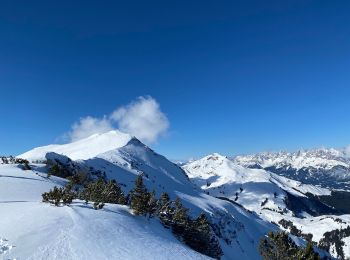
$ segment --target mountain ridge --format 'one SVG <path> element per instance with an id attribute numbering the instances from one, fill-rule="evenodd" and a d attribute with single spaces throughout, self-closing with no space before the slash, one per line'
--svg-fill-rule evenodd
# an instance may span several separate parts
<path id="1" fill-rule="evenodd" d="M 285 177 L 300 181 L 307 184 L 320 185 L 325 188 L 338 189 L 350 189 L 350 158 L 348 158 L 345 150 L 339 150 L 331 148 L 327 149 L 323 148 L 321 149 L 302 150 L 295 152 L 265 152 L 249 155 L 243 155 L 232 158 L 233 161 L 238 164 L 248 168 L 264 169 L 275 173 Z"/>
<path id="2" fill-rule="evenodd" d="M 191 179 L 197 186 L 205 191 L 210 195 L 239 204 L 255 213 L 265 220 L 276 224 L 280 228 L 298 236 L 307 237 L 317 243 L 323 239 L 327 232 L 346 228 L 350 223 L 350 215 L 342 214 L 342 212 L 327 205 L 315 198 L 319 196 L 328 197 L 332 194 L 331 190 L 310 184 L 305 184 L 301 182 L 285 177 L 262 168 L 247 168 L 238 164 L 234 160 L 216 153 L 214 153 L 195 161 L 190 162 L 182 166 Z M 342 249 L 347 257 L 350 257 L 350 252 L 348 252 L 348 241 L 350 237 L 346 237 L 343 242 L 338 243 L 344 243 Z M 338 253 L 331 250 L 332 255 L 337 257 Z"/>

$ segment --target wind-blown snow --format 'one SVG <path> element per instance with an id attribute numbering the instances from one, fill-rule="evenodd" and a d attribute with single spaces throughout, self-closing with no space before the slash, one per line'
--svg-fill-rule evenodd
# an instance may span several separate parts
<path id="1" fill-rule="evenodd" d="M 92 158 L 99 154 L 124 146 L 132 139 L 131 135 L 123 133 L 117 130 L 114 130 L 109 132 L 101 134 L 95 134 L 87 138 L 74 142 L 66 144 L 60 145 L 50 145 L 37 148 L 17 156 L 32 161 L 41 160 L 45 160 L 46 153 L 50 152 L 54 152 L 58 154 L 63 154 L 74 160 L 81 159 L 87 159 Z"/>

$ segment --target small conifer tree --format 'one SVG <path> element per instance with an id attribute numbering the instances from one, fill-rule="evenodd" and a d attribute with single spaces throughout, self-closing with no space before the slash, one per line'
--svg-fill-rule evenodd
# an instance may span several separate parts
<path id="1" fill-rule="evenodd" d="M 162 193 L 160 198 L 159 200 L 159 204 L 158 215 L 162 223 L 166 228 L 170 228 L 172 223 L 172 219 L 174 214 L 174 208 L 172 207 L 172 203 L 168 194 L 164 192 L 165 193 Z"/>
<path id="2" fill-rule="evenodd" d="M 146 215 L 147 213 L 147 208 L 149 200 L 150 195 L 145 186 L 143 182 L 143 178 L 141 174 L 136 178 L 135 183 L 135 185 L 133 189 L 130 193 L 130 206 L 133 210 L 136 215 Z"/>
<path id="3" fill-rule="evenodd" d="M 153 190 L 152 192 L 148 194 L 147 211 L 148 218 L 150 218 L 154 216 L 157 212 L 159 208 L 159 202 L 156 198 L 155 195 L 155 191 Z"/>
<path id="4" fill-rule="evenodd" d="M 175 207 L 173 216 L 172 221 L 173 225 L 172 223 L 173 232 L 176 234 L 184 234 L 189 225 L 189 222 L 188 209 L 184 207 L 183 206 L 180 199 L 178 197 L 175 201 Z"/>

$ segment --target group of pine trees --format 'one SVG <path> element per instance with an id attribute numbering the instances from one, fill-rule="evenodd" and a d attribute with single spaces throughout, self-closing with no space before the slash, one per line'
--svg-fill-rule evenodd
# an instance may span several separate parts
<path id="1" fill-rule="evenodd" d="M 127 199 L 124 195 L 120 187 L 114 180 L 110 181 L 106 181 L 101 178 L 95 181 L 86 182 L 82 183 L 82 179 L 78 177 L 68 177 L 69 182 L 63 187 L 58 188 L 56 186 L 48 192 L 42 193 L 43 202 L 48 202 L 53 204 L 56 206 L 64 205 L 68 205 L 72 203 L 73 199 L 80 199 L 85 201 L 86 203 L 93 202 L 94 209 L 102 209 L 105 203 L 122 204 L 124 205 L 127 204 Z"/>
<path id="2" fill-rule="evenodd" d="M 157 216 L 166 228 L 170 228 L 177 238 L 193 249 L 201 253 L 217 259 L 222 255 L 222 251 L 218 242 L 211 228 L 210 223 L 205 214 L 200 214 L 197 218 L 193 219 L 188 214 L 189 210 L 183 206 L 181 201 L 178 197 L 175 201 L 172 201 L 167 193 L 162 193 L 159 199 L 155 199 L 155 192 L 149 192 L 143 183 L 142 176 L 138 176 L 135 182 L 135 187 L 130 193 L 130 206 L 134 213 L 138 215 Z"/>
<path id="3" fill-rule="evenodd" d="M 45 202 L 49 202 L 57 206 L 62 205 L 60 204 L 66 205 L 70 204 L 76 197 L 76 194 L 70 189 L 66 187 L 61 187 L 59 188 L 55 186 L 53 189 L 48 192 L 43 193 L 42 196 L 42 201 Z"/>
<path id="4" fill-rule="evenodd" d="M 319 254 L 314 251 L 311 241 L 308 242 L 306 248 L 298 247 L 294 242 L 289 236 L 286 232 L 270 232 L 267 237 L 263 238 L 260 242 L 259 251 L 261 255 L 264 260 L 321 260 Z"/>
<path id="5" fill-rule="evenodd" d="M 19 158 L 12 156 L 0 156 L 0 164 L 19 164 L 22 168 L 24 170 L 29 170 L 32 168 L 29 165 L 29 161 L 25 159 Z"/>
<path id="6" fill-rule="evenodd" d="M 333 245 L 339 259 L 345 259 L 345 255 L 344 252 L 343 247 L 345 243 L 342 238 L 349 237 L 350 237 L 350 226 L 347 226 L 347 228 L 341 229 L 337 229 L 324 233 L 323 238 L 319 241 L 318 246 L 322 249 L 329 251 L 330 251 L 331 246 Z"/>
<path id="7" fill-rule="evenodd" d="M 101 178 L 94 182 L 89 182 L 79 195 L 80 195 L 79 199 L 85 200 L 86 204 L 87 203 L 92 200 L 94 209 L 102 209 L 105 203 L 120 204 L 124 205 L 127 204 L 127 199 L 124 195 L 119 185 L 114 181 L 109 181 L 107 182 Z"/>
<path id="8" fill-rule="evenodd" d="M 162 224 L 167 228 L 171 229 L 175 236 L 181 241 L 196 251 L 214 258 L 219 259 L 223 254 L 215 235 L 212 230 L 210 223 L 205 214 L 200 214 L 197 218 L 193 219 L 188 214 L 189 210 L 183 206 L 179 197 L 173 202 L 167 193 L 163 193 L 158 200 L 153 192 L 148 191 L 144 184 L 142 174 L 136 178 L 134 187 L 126 197 L 117 182 L 113 181 L 106 181 L 101 178 L 95 181 L 81 182 L 80 178 L 68 177 L 69 181 L 67 185 L 61 188 L 55 187 L 51 190 L 42 194 L 43 202 L 48 202 L 57 206 L 70 204 L 75 199 L 85 200 L 86 203 L 92 202 L 94 209 L 102 209 L 106 203 L 129 205 L 135 215 L 145 216 L 149 218 L 158 217 Z"/>

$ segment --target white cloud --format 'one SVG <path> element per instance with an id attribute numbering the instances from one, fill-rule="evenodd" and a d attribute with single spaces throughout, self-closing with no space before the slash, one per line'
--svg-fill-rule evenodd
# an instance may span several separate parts
<path id="1" fill-rule="evenodd" d="M 167 132 L 169 126 L 169 122 L 165 114 L 162 112 L 158 103 L 154 98 L 149 96 L 145 97 L 140 97 L 126 106 L 122 106 L 116 109 L 109 117 L 97 118 L 89 116 L 82 118 L 77 122 L 72 125 L 71 131 L 64 135 L 72 142 L 82 139 L 97 133 L 104 133 L 114 129 L 119 129 L 120 131 L 128 133 L 136 137 L 147 144 L 156 142 L 159 137 Z"/>
<path id="2" fill-rule="evenodd" d="M 107 117 L 103 117 L 102 119 L 95 118 L 90 116 L 88 116 L 80 119 L 78 122 L 74 123 L 71 130 L 68 134 L 70 141 L 76 141 L 90 136 L 94 134 L 107 132 L 113 129 L 111 122 Z"/>
<path id="3" fill-rule="evenodd" d="M 145 143 L 151 143 L 155 142 L 158 138 L 168 130 L 169 126 L 169 122 L 166 116 L 160 109 L 160 107 L 156 100 L 149 96 L 147 97 L 140 97 L 126 106 L 121 107 L 115 110 L 112 114 L 110 118 L 118 124 L 120 130 L 128 133 L 135 136 Z"/>

